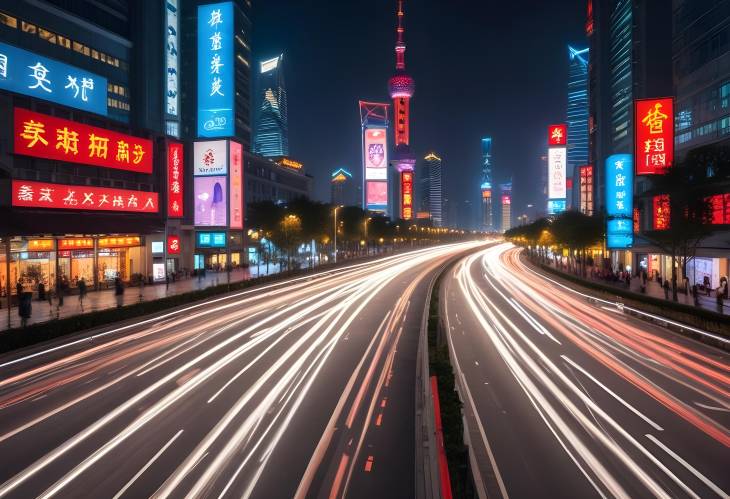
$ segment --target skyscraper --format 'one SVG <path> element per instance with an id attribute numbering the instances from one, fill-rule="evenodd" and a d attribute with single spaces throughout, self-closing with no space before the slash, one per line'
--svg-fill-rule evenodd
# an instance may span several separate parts
<path id="1" fill-rule="evenodd" d="M 511 217 L 512 183 L 511 181 L 500 185 L 501 197 L 501 204 L 502 226 L 502 231 L 508 231 L 511 227 Z"/>
<path id="2" fill-rule="evenodd" d="M 573 184 L 577 187 L 579 183 L 575 177 L 578 167 L 584 165 L 588 162 L 588 116 L 589 112 L 588 101 L 588 66 L 589 48 L 579 50 L 569 46 L 569 68 L 567 114 L 568 131 L 567 136 L 567 164 L 566 179 L 574 179 Z M 575 197 L 569 188 L 568 193 L 568 207 L 576 207 Z"/>
<path id="3" fill-rule="evenodd" d="M 257 85 L 258 102 L 256 108 L 256 130 L 254 140 L 254 152 L 266 157 L 289 156 L 287 106 L 287 97 L 284 76 L 283 54 L 277 57 L 260 62 Z"/>
<path id="4" fill-rule="evenodd" d="M 331 175 L 331 203 L 336 206 L 353 206 L 357 205 L 356 195 L 352 173 L 350 173 L 346 168 L 336 168 Z"/>
<path id="5" fill-rule="evenodd" d="M 480 189 L 481 189 L 482 208 L 481 229 L 485 231 L 494 231 L 492 197 L 492 170 L 491 155 L 492 137 L 486 137 L 481 140 L 482 158 L 481 181 Z"/>
<path id="6" fill-rule="evenodd" d="M 408 198 L 412 195 L 408 193 L 407 179 L 412 179 L 412 174 L 416 160 L 409 147 L 409 116 L 410 98 L 414 95 L 415 85 L 414 79 L 405 72 L 405 53 L 406 47 L 404 39 L 405 29 L 403 24 L 404 18 L 403 0 L 398 0 L 397 15 L 397 26 L 396 30 L 397 38 L 395 47 L 396 57 L 396 74 L 388 81 L 389 95 L 393 99 L 394 121 L 394 150 L 393 163 L 395 171 L 398 176 L 398 185 L 397 204 L 402 218 L 407 219 L 412 218 L 412 199 L 410 208 L 408 204 Z M 407 171 L 411 175 L 404 175 Z"/>
<path id="7" fill-rule="evenodd" d="M 444 211 L 443 200 L 444 202 L 442 179 L 442 158 L 433 153 L 429 153 L 424 159 L 424 163 L 425 173 L 428 179 L 428 195 L 427 208 L 434 226 L 439 227 L 443 226 L 444 218 Z"/>

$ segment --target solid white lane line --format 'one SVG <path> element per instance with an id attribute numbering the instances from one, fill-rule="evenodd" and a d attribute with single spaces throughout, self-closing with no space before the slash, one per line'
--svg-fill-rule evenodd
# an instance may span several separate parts
<path id="1" fill-rule="evenodd" d="M 696 477 L 706 485 L 719 496 L 723 498 L 728 498 L 730 495 L 725 492 L 716 485 L 682 458 L 652 435 L 647 433 L 645 436 L 668 454 L 681 464 Z"/>
<path id="2" fill-rule="evenodd" d="M 136 474 L 135 474 L 113 498 L 113 499 L 117 499 L 122 496 L 127 489 L 146 471 L 175 440 L 185 431 L 182 428 L 148 461 Z"/>
<path id="3" fill-rule="evenodd" d="M 561 358 L 582 373 L 628 409 L 647 423 L 659 431 L 663 431 L 662 427 L 646 416 L 624 400 L 609 388 L 600 382 L 593 376 L 580 366 L 565 355 L 561 355 Z"/>
<path id="4" fill-rule="evenodd" d="M 699 407 L 709 410 L 723 412 L 730 412 L 730 410 L 726 408 L 724 408 L 712 406 L 698 402 L 694 401 L 696 402 L 693 403 Z"/>

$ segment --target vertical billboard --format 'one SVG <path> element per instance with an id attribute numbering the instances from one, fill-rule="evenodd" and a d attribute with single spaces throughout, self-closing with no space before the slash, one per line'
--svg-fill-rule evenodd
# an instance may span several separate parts
<path id="1" fill-rule="evenodd" d="M 194 142 L 193 176 L 226 175 L 228 172 L 227 141 L 223 140 L 216 141 Z"/>
<path id="2" fill-rule="evenodd" d="M 166 111 L 169 116 L 177 117 L 179 112 L 179 99 L 178 95 L 179 91 L 179 30 L 178 7 L 178 0 L 166 0 L 166 26 L 167 24 L 166 43 Z"/>
<path id="3" fill-rule="evenodd" d="M 229 157 L 230 171 L 229 180 L 230 190 L 229 207 L 230 211 L 230 215 L 229 225 L 231 229 L 243 229 L 243 219 L 244 215 L 243 204 L 243 152 L 241 144 L 233 141 L 229 143 L 230 151 Z"/>
<path id="4" fill-rule="evenodd" d="M 405 220 L 411 220 L 413 217 L 413 172 L 405 171 L 401 173 L 401 186 L 402 190 L 401 209 L 401 217 Z"/>
<path id="5" fill-rule="evenodd" d="M 612 249 L 623 249 L 630 248 L 633 244 L 633 219 L 634 215 L 633 204 L 633 177 L 634 173 L 633 158 L 632 154 L 617 154 L 607 157 L 606 162 L 606 212 L 608 217 L 607 226 L 607 248 Z"/>
<path id="6" fill-rule="evenodd" d="M 181 143 L 168 143 L 167 189 L 168 208 L 167 210 L 168 218 L 182 218 L 184 214 L 183 206 L 184 192 L 184 177 L 183 146 Z"/>
<path id="7" fill-rule="evenodd" d="M 671 211 L 670 206 L 670 197 L 666 194 L 653 196 L 653 230 L 666 230 L 670 228 L 670 215 Z"/>
<path id="8" fill-rule="evenodd" d="M 198 63 L 198 97 L 197 101 L 198 111 L 198 137 L 224 137 L 234 135 L 235 125 L 233 105 L 235 96 L 234 79 L 234 59 L 233 2 L 223 2 L 198 6 Z"/>
<path id="9" fill-rule="evenodd" d="M 386 130 L 379 128 L 367 128 L 365 131 L 364 143 L 365 153 L 365 176 L 366 180 L 387 180 L 387 143 Z"/>
<path id="10" fill-rule="evenodd" d="M 566 199 L 566 147 L 553 147 L 548 150 L 548 199 Z"/>
<path id="11" fill-rule="evenodd" d="M 674 115 L 672 98 L 637 99 L 634 103 L 635 152 L 636 160 L 636 175 L 664 174 L 668 168 L 672 166 L 674 150 Z"/>
<path id="12" fill-rule="evenodd" d="M 593 165 L 585 165 L 579 167 L 580 195 L 580 211 L 585 214 L 589 215 L 593 214 Z"/>
<path id="13" fill-rule="evenodd" d="M 195 208 L 194 223 L 197 226 L 208 226 L 223 227 L 227 225 L 228 204 L 227 201 L 227 176 L 202 176 L 200 177 L 194 177 L 194 204 Z"/>

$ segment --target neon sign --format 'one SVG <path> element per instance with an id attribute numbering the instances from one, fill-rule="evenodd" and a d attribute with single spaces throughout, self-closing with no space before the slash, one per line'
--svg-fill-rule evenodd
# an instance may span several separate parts
<path id="1" fill-rule="evenodd" d="M 154 192 L 139 191 L 111 188 L 76 185 L 68 185 L 42 182 L 19 180 L 12 180 L 12 206 L 26 208 L 60 209 L 71 210 L 127 212 L 140 213 L 157 213 L 159 209 L 158 204 L 158 194 Z"/>
<path id="2" fill-rule="evenodd" d="M 634 104 L 635 110 L 634 120 L 635 136 L 636 175 L 663 174 L 673 164 L 674 142 L 674 115 L 672 98 L 636 100 Z"/>

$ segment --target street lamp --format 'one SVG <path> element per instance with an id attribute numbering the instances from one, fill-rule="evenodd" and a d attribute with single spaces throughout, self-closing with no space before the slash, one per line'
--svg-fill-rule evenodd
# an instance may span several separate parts
<path id="1" fill-rule="evenodd" d="M 337 263 L 337 210 L 343 206 L 339 205 L 334 208 L 334 259 L 334 263 Z"/>
<path id="2" fill-rule="evenodd" d="M 369 254 L 368 237 L 368 222 L 373 218 L 371 217 L 366 217 L 363 224 L 364 226 L 364 237 L 365 243 L 366 255 Z"/>

